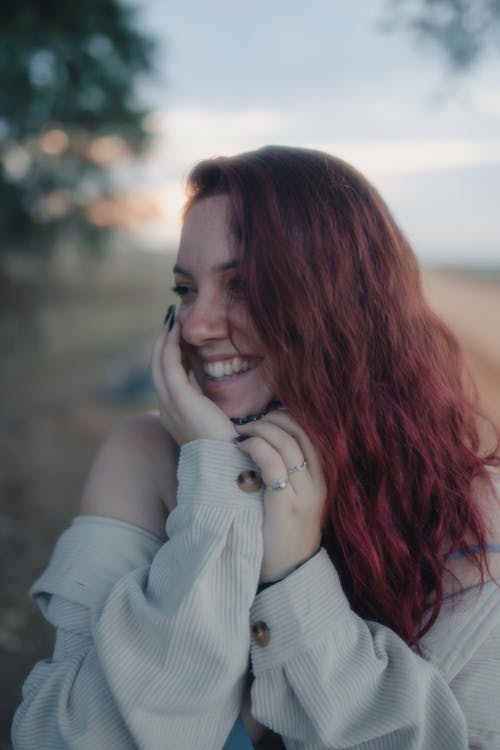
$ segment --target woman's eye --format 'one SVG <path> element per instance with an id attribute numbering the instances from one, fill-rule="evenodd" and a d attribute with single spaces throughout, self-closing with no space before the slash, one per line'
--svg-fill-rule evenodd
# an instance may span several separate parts
<path id="1" fill-rule="evenodd" d="M 194 290 L 190 287 L 186 285 L 182 284 L 177 284 L 172 287 L 172 292 L 181 298 L 184 297 Z"/>
<path id="2" fill-rule="evenodd" d="M 246 285 L 243 279 L 235 277 L 230 281 L 229 286 L 231 293 L 236 296 L 246 296 Z"/>

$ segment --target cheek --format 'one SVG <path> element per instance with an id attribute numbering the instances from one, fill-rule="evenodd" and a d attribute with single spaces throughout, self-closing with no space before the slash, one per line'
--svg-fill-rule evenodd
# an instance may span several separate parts
<path id="1" fill-rule="evenodd" d="M 271 363 L 268 357 L 263 363 L 262 362 L 260 376 L 263 383 L 275 397 L 277 397 L 273 374 L 271 370 Z"/>
<path id="2" fill-rule="evenodd" d="M 195 351 L 192 345 L 187 342 L 183 337 L 182 332 L 182 328 L 184 324 L 186 316 L 185 311 L 181 309 L 176 314 L 176 320 L 181 326 L 181 333 L 179 342 L 182 358 L 183 366 L 190 370 L 196 360 Z"/>
<path id="3" fill-rule="evenodd" d="M 243 348 L 250 348 L 252 352 L 263 355 L 264 353 L 264 346 L 262 341 L 247 310 L 246 306 L 234 303 L 230 311 L 228 321 L 229 325 L 229 329 L 236 345 L 241 342 Z"/>
<path id="4" fill-rule="evenodd" d="M 176 311 L 175 316 L 175 320 L 179 322 L 182 326 L 184 323 L 186 319 L 186 310 L 185 306 L 180 305 Z"/>
<path id="5" fill-rule="evenodd" d="M 183 334 L 185 327 L 189 319 L 189 308 L 183 304 L 176 312 L 175 319 L 178 324 L 180 324 L 180 347 L 182 351 L 184 356 L 189 355 L 189 353 L 194 351 L 193 346 L 186 341 Z"/>

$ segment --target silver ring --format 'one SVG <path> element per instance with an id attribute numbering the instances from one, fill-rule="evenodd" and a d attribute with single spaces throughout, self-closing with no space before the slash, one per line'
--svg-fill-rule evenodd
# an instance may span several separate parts
<path id="1" fill-rule="evenodd" d="M 274 491 L 282 490 L 286 488 L 288 485 L 288 481 L 286 478 L 277 481 L 274 483 L 270 485 L 268 485 L 268 488 Z"/>
<path id="2" fill-rule="evenodd" d="M 294 466 L 289 469 L 288 470 L 288 474 L 290 474 L 304 471 L 308 463 L 304 460 L 302 464 L 299 466 Z"/>

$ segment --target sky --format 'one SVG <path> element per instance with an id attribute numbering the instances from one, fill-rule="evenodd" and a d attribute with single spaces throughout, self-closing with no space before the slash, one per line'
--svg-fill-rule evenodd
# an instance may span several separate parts
<path id="1" fill-rule="evenodd" d="M 419 44 L 404 30 L 388 32 L 380 28 L 390 6 L 389 0 L 256 0 L 249 2 L 234 0 L 139 0 L 137 24 L 158 41 L 156 80 L 142 80 L 139 90 L 142 102 L 152 110 L 145 123 L 154 137 L 154 146 L 141 168 L 140 180 L 161 194 L 163 215 L 149 226 L 148 240 L 159 245 L 178 241 L 184 178 L 197 160 L 220 154 L 226 155 L 273 143 L 319 148 L 346 159 L 368 177 L 379 190 L 424 264 L 500 265 L 500 56 L 489 55 L 477 68 L 456 80 L 451 76 L 438 49 Z"/>

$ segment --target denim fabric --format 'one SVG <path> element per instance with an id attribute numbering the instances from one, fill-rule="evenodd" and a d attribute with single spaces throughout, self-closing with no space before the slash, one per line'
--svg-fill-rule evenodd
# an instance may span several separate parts
<path id="1" fill-rule="evenodd" d="M 250 739 L 243 722 L 241 715 L 239 715 L 224 745 L 223 750 L 253 750 L 253 746 Z"/>

